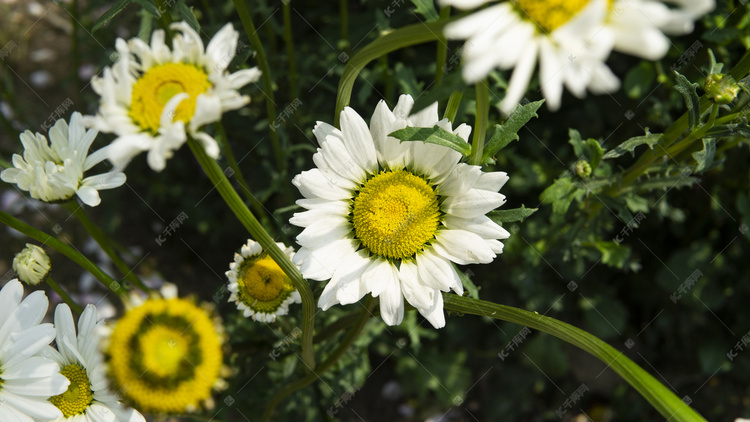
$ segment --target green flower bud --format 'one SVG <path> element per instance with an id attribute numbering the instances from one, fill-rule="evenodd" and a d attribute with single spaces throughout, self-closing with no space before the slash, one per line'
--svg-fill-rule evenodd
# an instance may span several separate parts
<path id="1" fill-rule="evenodd" d="M 579 160 L 575 165 L 575 171 L 576 175 L 580 178 L 585 178 L 590 176 L 592 171 L 590 164 L 587 161 L 583 160 Z"/>
<path id="2" fill-rule="evenodd" d="M 43 281 L 48 276 L 51 266 L 50 259 L 42 248 L 36 245 L 30 244 L 26 244 L 25 248 L 15 256 L 12 263 L 12 267 L 20 280 L 31 286 L 36 285 Z"/>
<path id="3" fill-rule="evenodd" d="M 734 100 L 740 91 L 740 87 L 732 76 L 718 73 L 711 74 L 706 78 L 705 89 L 707 96 L 714 102 L 718 104 L 729 104 Z"/>

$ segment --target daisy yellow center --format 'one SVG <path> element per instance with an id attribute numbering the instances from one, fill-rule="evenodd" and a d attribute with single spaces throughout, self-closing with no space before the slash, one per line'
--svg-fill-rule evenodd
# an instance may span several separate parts
<path id="1" fill-rule="evenodd" d="M 134 83 L 132 90 L 130 116 L 136 124 L 144 130 L 154 132 L 158 131 L 163 110 L 167 103 L 177 94 L 186 93 L 189 97 L 181 101 L 175 110 L 171 120 L 176 121 L 189 122 L 195 112 L 197 96 L 211 88 L 211 84 L 205 71 L 191 64 L 179 63 L 168 63 L 150 68 Z"/>
<path id="2" fill-rule="evenodd" d="M 161 326 L 155 326 L 140 337 L 141 349 L 143 353 L 144 364 L 154 373 L 160 376 L 169 376 L 179 370 L 189 351 L 189 345 L 187 340 L 180 331 L 172 328 Z"/>
<path id="3" fill-rule="evenodd" d="M 70 382 L 68 389 L 60 395 L 54 396 L 48 400 L 60 410 L 66 418 L 84 413 L 93 401 L 93 393 L 91 389 L 91 384 L 86 371 L 83 367 L 77 364 L 70 364 L 61 369 L 60 373 L 66 377 Z"/>
<path id="4" fill-rule="evenodd" d="M 273 314 L 289 296 L 295 290 L 287 276 L 271 257 L 265 255 L 253 260 L 249 257 L 241 265 L 238 272 L 238 293 L 240 300 L 256 312 L 262 313 Z"/>
<path id="5" fill-rule="evenodd" d="M 438 228 L 440 213 L 438 197 L 435 191 L 425 179 L 404 170 L 382 172 L 365 182 L 353 202 L 352 221 L 356 236 L 371 253 L 390 259 L 403 259 L 412 257 L 423 248 L 425 244 L 433 238 Z"/>
<path id="6" fill-rule="evenodd" d="M 517 0 L 515 3 L 524 17 L 532 21 L 539 27 L 546 32 L 551 32 L 564 24 L 570 20 L 588 4 L 590 0 Z"/>

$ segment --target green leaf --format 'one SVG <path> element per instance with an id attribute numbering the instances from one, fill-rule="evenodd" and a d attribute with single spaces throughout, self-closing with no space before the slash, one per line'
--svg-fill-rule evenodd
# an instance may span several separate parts
<path id="1" fill-rule="evenodd" d="M 428 21 L 433 21 L 438 20 L 439 16 L 438 12 L 435 8 L 435 4 L 434 0 L 410 0 L 416 7 L 415 11 L 424 17 Z"/>
<path id="2" fill-rule="evenodd" d="M 505 147 L 511 142 L 520 139 L 517 133 L 532 117 L 538 117 L 537 111 L 545 101 L 541 100 L 518 106 L 515 110 L 502 125 L 496 125 L 492 138 L 488 141 L 484 149 L 482 159 L 483 163 L 493 156 L 499 151 Z"/>
<path id="3" fill-rule="evenodd" d="M 601 252 L 602 256 L 601 262 L 606 265 L 616 268 L 622 269 L 630 255 L 631 251 L 629 247 L 620 244 L 612 241 L 597 241 L 594 246 Z"/>
<path id="4" fill-rule="evenodd" d="M 153 0 L 132 0 L 133 3 L 137 3 L 139 5 L 145 10 L 157 18 L 161 17 L 161 13 L 169 13 L 169 10 L 161 11 L 156 5 Z"/>
<path id="5" fill-rule="evenodd" d="M 425 128 L 409 127 L 392 132 L 388 135 L 398 139 L 402 142 L 409 141 L 420 141 L 445 146 L 455 150 L 467 157 L 471 151 L 470 145 L 461 137 L 445 130 L 437 126 L 430 128 Z"/>
<path id="6" fill-rule="evenodd" d="M 527 208 L 523 206 L 520 208 L 493 211 L 487 214 L 488 217 L 497 224 L 503 225 L 503 223 L 522 222 L 527 218 L 538 210 L 537 208 Z"/>
<path id="7" fill-rule="evenodd" d="M 698 178 L 689 176 L 693 172 L 687 167 L 682 175 L 677 176 L 667 177 L 656 177 L 639 181 L 632 184 L 631 187 L 636 192 L 660 189 L 667 190 L 691 186 L 700 180 Z"/>
<path id="8" fill-rule="evenodd" d="M 703 138 L 703 149 L 692 154 L 693 158 L 696 160 L 697 164 L 695 171 L 700 173 L 708 169 L 711 165 L 713 161 L 716 149 L 716 138 Z"/>
<path id="9" fill-rule="evenodd" d="M 125 9 L 131 2 L 131 0 L 119 0 L 100 16 L 94 24 L 91 30 L 92 33 L 96 31 L 104 26 L 109 23 L 109 21 Z"/>
<path id="10" fill-rule="evenodd" d="M 573 146 L 575 155 L 579 159 L 586 159 L 589 163 L 593 172 L 597 168 L 601 161 L 604 151 L 599 143 L 596 139 L 590 138 L 584 141 L 577 130 L 573 129 L 569 129 L 569 143 Z"/>
<path id="11" fill-rule="evenodd" d="M 564 214 L 567 210 L 574 199 L 575 191 L 577 190 L 570 178 L 563 178 L 555 180 L 553 184 L 543 191 L 540 197 L 541 202 L 547 204 L 552 204 L 553 208 L 553 213 L 558 214 Z"/>
<path id="12" fill-rule="evenodd" d="M 725 125 L 715 126 L 708 130 L 704 136 L 708 137 L 712 137 L 719 138 L 729 136 L 741 136 L 746 138 L 750 138 L 750 125 L 743 123 L 739 123 L 737 124 L 729 124 Z"/>
<path id="13" fill-rule="evenodd" d="M 418 96 L 423 91 L 423 83 L 419 82 L 414 73 L 414 68 L 410 66 L 406 66 L 400 62 L 395 65 L 394 69 L 396 80 L 401 89 L 400 90 L 401 93 L 410 95 L 414 97 Z"/>
<path id="14" fill-rule="evenodd" d="M 635 155 L 634 151 L 636 147 L 645 144 L 651 149 L 661 140 L 662 134 L 653 134 L 647 133 L 647 135 L 630 138 L 612 150 L 603 155 L 602 159 L 610 159 L 619 157 L 623 155 L 627 152 L 630 152 L 633 157 Z"/>
<path id="15" fill-rule="evenodd" d="M 200 34 L 200 25 L 192 11 L 192 7 L 187 6 L 184 1 L 181 1 L 176 4 L 176 7 L 179 17 L 189 25 L 193 29 Z"/>
<path id="16" fill-rule="evenodd" d="M 675 422 L 706 421 L 698 413 L 687 405 L 668 388 L 621 352 L 595 336 L 585 331 L 564 322 L 529 311 L 475 299 L 443 293 L 445 309 L 469 314 L 489 317 L 518 324 L 550 334 L 579 348 L 595 357 L 611 368 L 633 387 L 665 418 Z"/>
<path id="17" fill-rule="evenodd" d="M 587 146 L 591 154 L 589 159 L 589 163 L 591 167 L 593 173 L 601 162 L 603 155 L 604 151 L 599 142 L 596 139 L 590 138 L 587 141 Z"/>
<path id="18" fill-rule="evenodd" d="M 639 99 L 645 97 L 650 91 L 655 78 L 654 66 L 651 62 L 643 61 L 637 66 L 631 69 L 626 76 L 623 83 L 623 88 L 628 97 L 632 99 Z"/>
<path id="19" fill-rule="evenodd" d="M 689 82 L 687 78 L 680 74 L 679 72 L 675 71 L 677 82 L 675 89 L 682 94 L 685 103 L 687 108 L 689 121 L 689 129 L 692 130 L 700 123 L 700 114 L 699 98 L 696 91 L 698 84 Z"/>
<path id="20" fill-rule="evenodd" d="M 470 269 L 465 272 L 461 271 L 456 268 L 456 271 L 461 281 L 469 296 L 478 300 L 479 296 L 479 287 L 477 287 L 471 278 L 473 274 Z"/>
<path id="21" fill-rule="evenodd" d="M 412 114 L 416 113 L 436 102 L 446 99 L 454 92 L 463 90 L 466 86 L 460 72 L 450 72 L 433 88 L 425 93 L 417 97 L 411 111 Z"/>

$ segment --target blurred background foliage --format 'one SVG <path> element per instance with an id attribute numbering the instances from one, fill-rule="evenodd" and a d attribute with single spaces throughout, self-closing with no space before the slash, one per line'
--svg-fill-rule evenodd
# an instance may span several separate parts
<path id="1" fill-rule="evenodd" d="M 487 170 L 508 171 L 505 208 L 527 207 L 540 209 L 524 221 L 510 224 L 504 252 L 490 265 L 460 268 L 476 285 L 481 299 L 531 310 L 571 323 L 604 339 L 664 383 L 710 421 L 750 417 L 750 351 L 727 357 L 750 331 L 750 260 L 750 185 L 748 139 L 736 136 L 719 142 L 711 168 L 668 183 L 653 177 L 653 188 L 634 190 L 595 213 L 590 209 L 600 198 L 585 185 L 621 171 L 635 162 L 630 153 L 604 162 L 589 179 L 576 176 L 575 167 L 590 138 L 609 151 L 633 136 L 662 132 L 686 110 L 670 69 L 697 40 L 702 46 L 678 71 L 702 86 L 709 62 L 708 48 L 730 69 L 750 46 L 748 3 L 721 0 L 714 12 L 697 22 L 695 33 L 674 39 L 670 55 L 655 63 L 613 53 L 608 63 L 624 84 L 618 93 L 577 99 L 566 93 L 561 110 L 552 114 L 544 106 Z M 292 395 L 278 409 L 277 420 L 395 420 L 632 421 L 661 420 L 657 412 L 603 363 L 552 337 L 534 332 L 510 350 L 521 326 L 472 316 L 450 315 L 444 330 L 434 330 L 412 311 L 400 327 L 386 327 L 377 317 L 370 320 L 358 341 L 320 381 Z M 118 242 L 139 275 L 155 284 L 164 280 L 176 283 L 182 291 L 216 303 L 229 335 L 226 363 L 233 369 L 228 388 L 216 396 L 216 408 L 194 420 L 256 420 L 275 391 L 304 374 L 294 333 L 300 311 L 271 325 L 248 322 L 227 301 L 224 272 L 246 236 L 189 152 L 182 147 L 161 174 L 151 170 L 140 156 L 127 168 L 127 186 L 102 193 L 103 203 L 88 213 Z M 223 118 L 228 140 L 253 194 L 264 207 L 263 223 L 278 240 L 292 245 L 299 230 L 287 224 L 299 195 L 289 182 L 292 176 L 310 167 L 317 144 L 311 131 L 316 121 L 332 122 L 338 81 L 348 58 L 377 37 L 398 27 L 438 17 L 432 1 L 345 1 L 335 2 L 250 0 L 249 5 L 272 67 L 276 105 L 281 112 L 298 98 L 302 105 L 277 125 L 288 170 L 282 173 L 275 163 L 261 86 L 246 87 L 252 104 Z M 0 46 L 16 45 L 0 67 L 0 158 L 5 166 L 21 148 L 17 133 L 29 129 L 36 132 L 68 97 L 74 104 L 61 118 L 75 110 L 93 114 L 98 103 L 88 81 L 111 61 L 115 38 L 148 37 L 158 22 L 147 10 L 150 0 L 135 0 L 93 34 L 90 28 L 113 4 L 106 1 L 33 2 L 26 0 L 0 0 Z M 370 116 L 380 98 L 393 107 L 400 93 L 419 97 L 434 87 L 436 44 L 430 43 L 397 51 L 365 67 L 355 86 L 351 105 L 363 116 Z M 11 186 L 2 185 L 2 208 L 85 251 L 87 236 L 64 209 L 28 200 Z M 174 19 L 192 11 L 206 40 L 229 20 L 241 34 L 235 66 L 255 65 L 231 1 L 171 1 Z M 75 293 L 93 295 L 77 267 L 51 250 L 56 281 Z M 6 231 L 0 244 L 0 272 L 9 276 L 9 262 L 27 240 Z M 318 331 L 362 306 L 355 304 L 316 314 Z M 455 124 L 474 122 L 474 89 L 466 87 Z M 509 74 L 496 72 L 490 76 L 492 104 L 500 103 Z M 183 211 L 189 219 L 160 246 L 154 239 Z M 294 72 L 290 72 L 284 29 L 285 12 L 292 28 Z M 343 334 L 339 331 L 316 349 L 317 356 L 326 356 Z M 582 384 L 588 388 L 571 408 L 563 405 Z M 530 102 L 542 98 L 534 81 L 526 95 Z M 748 95 L 743 93 L 730 107 L 747 107 Z M 683 285 L 697 269 L 702 275 L 689 289 Z M 458 57 L 459 43 L 449 43 L 448 59 Z M 634 217 L 640 223 L 624 236 L 620 236 Z M 491 121 L 503 122 L 498 110 L 491 107 Z M 696 165 L 687 161 L 663 175 Z M 112 135 L 100 135 L 96 143 L 104 146 Z M 311 282 L 317 295 L 325 283 Z M 649 149 L 643 145 L 635 150 L 636 157 Z"/>

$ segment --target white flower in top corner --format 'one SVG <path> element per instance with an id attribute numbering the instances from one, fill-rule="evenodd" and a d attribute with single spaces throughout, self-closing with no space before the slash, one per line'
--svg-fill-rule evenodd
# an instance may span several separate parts
<path id="1" fill-rule="evenodd" d="M 78 320 L 78 335 L 69 306 L 65 304 L 56 306 L 55 315 L 56 343 L 58 350 L 48 347 L 42 354 L 53 359 L 59 366 L 60 373 L 71 382 L 66 391 L 49 399 L 64 415 L 53 420 L 57 422 L 67 421 L 76 422 L 145 422 L 143 416 L 135 410 L 124 407 L 110 390 L 105 366 L 100 348 L 102 323 L 97 321 L 98 314 L 95 305 L 88 304 Z"/>
<path id="2" fill-rule="evenodd" d="M 14 153 L 12 160 L 13 167 L 5 169 L 0 175 L 3 181 L 16 184 L 19 189 L 29 192 L 32 198 L 48 202 L 66 201 L 76 195 L 87 205 L 96 207 L 101 201 L 98 191 L 118 187 L 125 183 L 126 177 L 122 172 L 114 171 L 84 178 L 84 173 L 106 158 L 109 146 L 100 149 L 93 153 L 88 153 L 90 147 L 97 135 L 97 130 L 85 130 L 80 113 L 74 111 L 69 124 L 63 119 L 58 120 L 49 130 L 49 142 L 43 134 L 35 134 L 28 130 L 21 134 L 20 138 L 24 148 L 23 156 Z"/>
<path id="3" fill-rule="evenodd" d="M 524 96 L 538 60 L 540 86 L 549 108 L 553 110 L 559 109 L 563 86 L 579 98 L 584 97 L 587 89 L 595 93 L 610 92 L 619 89 L 619 81 L 604 63 L 614 44 L 613 34 L 601 31 L 609 6 L 609 0 L 581 0 L 573 1 L 553 0 L 522 0 L 498 3 L 492 0 L 440 0 L 441 5 L 469 9 L 488 3 L 496 3 L 447 25 L 444 32 L 448 39 L 466 39 L 462 52 L 463 63 L 462 74 L 466 81 L 472 83 L 481 80 L 495 67 L 502 70 L 514 68 L 507 92 L 499 108 L 506 114 L 510 114 Z"/>
<path id="4" fill-rule="evenodd" d="M 380 298 L 380 314 L 387 324 L 394 325 L 402 323 L 405 299 L 438 329 L 445 325 L 441 291 L 463 293 L 463 286 L 453 264 L 490 263 L 504 248 L 499 239 L 509 238 L 509 233 L 484 215 L 505 202 L 505 197 L 497 192 L 509 180 L 505 172 L 483 173 L 480 167 L 461 163 L 461 154 L 446 147 L 420 142 L 400 142 L 387 134 L 405 127 L 432 127 L 436 125 L 466 140 L 472 129 L 463 123 L 454 130 L 450 121 L 438 119 L 437 104 L 410 116 L 413 98 L 404 94 L 392 112 L 382 100 L 376 108 L 369 125 L 352 109 L 347 107 L 341 114 L 341 130 L 320 121 L 313 131 L 321 146 L 312 158 L 317 167 L 296 176 L 293 181 L 305 198 L 296 202 L 308 211 L 295 214 L 289 222 L 306 229 L 296 238 L 301 247 L 294 257 L 304 277 L 317 280 L 330 279 L 320 296 L 319 306 L 325 310 L 336 304 L 352 304 L 368 293 Z"/>
<path id="5" fill-rule="evenodd" d="M 67 391 L 69 380 L 59 373 L 59 366 L 52 360 L 39 355 L 55 337 L 55 330 L 51 323 L 40 324 L 47 311 L 48 301 L 43 291 L 35 291 L 22 300 L 23 288 L 19 280 L 11 280 L 0 291 L 0 421 L 32 422 L 36 420 L 50 420 L 62 416 L 60 410 L 48 401 L 49 397 Z"/>
<path id="6" fill-rule="evenodd" d="M 234 260 L 230 265 L 230 270 L 225 273 L 229 281 L 228 288 L 230 295 L 229 302 L 235 302 L 238 310 L 242 311 L 244 316 L 260 322 L 274 322 L 276 317 L 288 314 L 288 306 L 295 303 L 301 303 L 301 298 L 291 281 L 273 259 L 265 253 L 259 243 L 249 239 L 247 243 L 243 245 L 239 253 L 235 253 Z M 276 244 L 291 260 L 294 256 L 294 249 L 281 243 Z"/>
<path id="7" fill-rule="evenodd" d="M 49 273 L 51 266 L 51 262 L 49 257 L 45 252 L 43 248 L 33 244 L 26 244 L 25 248 L 15 256 L 12 262 L 12 267 L 14 271 L 18 276 L 20 280 L 31 286 L 38 284 L 46 279 Z"/>
<path id="8" fill-rule="evenodd" d="M 170 26 L 177 33 L 172 40 L 172 48 L 167 47 L 164 30 L 153 31 L 150 45 L 138 38 L 129 40 L 117 39 L 116 46 L 118 57 L 112 67 L 105 68 L 102 76 L 92 79 L 92 88 L 101 98 L 97 116 L 87 116 L 87 124 L 107 133 L 115 133 L 118 137 L 111 145 L 108 158 L 118 167 L 123 167 L 140 152 L 148 151 L 147 161 L 152 170 L 161 171 L 175 151 L 185 143 L 189 134 L 202 144 L 210 156 L 217 158 L 220 152 L 216 141 L 200 128 L 206 124 L 219 121 L 224 112 L 240 108 L 249 102 L 251 98 L 239 94 L 238 90 L 249 83 L 257 81 L 261 72 L 255 67 L 230 73 L 226 70 L 236 52 L 239 35 L 230 24 L 226 24 L 205 47 L 200 36 L 186 22 L 177 22 Z"/>

